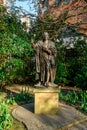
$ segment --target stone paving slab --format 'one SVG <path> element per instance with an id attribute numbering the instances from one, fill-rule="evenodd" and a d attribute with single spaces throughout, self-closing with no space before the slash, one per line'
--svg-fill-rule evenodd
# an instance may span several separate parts
<path id="1" fill-rule="evenodd" d="M 59 113 L 55 115 L 35 115 L 34 112 L 34 104 L 32 103 L 30 103 L 25 105 L 19 106 L 18 107 L 14 109 L 12 113 L 13 117 L 22 122 L 25 124 L 28 130 L 87 130 L 87 125 L 86 120 L 87 122 L 87 116 L 82 113 L 78 111 L 74 108 L 70 106 L 63 104 L 60 103 L 59 106 Z M 84 125 L 85 123 L 85 127 Z"/>
<path id="2" fill-rule="evenodd" d="M 67 129 L 70 130 L 87 130 L 87 121 L 84 122 L 79 124 L 72 127 L 73 128 Z"/>

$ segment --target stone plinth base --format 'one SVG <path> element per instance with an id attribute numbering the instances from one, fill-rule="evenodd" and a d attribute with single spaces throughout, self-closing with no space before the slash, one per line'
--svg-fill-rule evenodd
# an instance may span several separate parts
<path id="1" fill-rule="evenodd" d="M 58 90 L 52 89 L 37 89 L 35 90 L 34 91 L 35 97 L 34 110 L 35 114 L 54 114 L 58 113 Z"/>

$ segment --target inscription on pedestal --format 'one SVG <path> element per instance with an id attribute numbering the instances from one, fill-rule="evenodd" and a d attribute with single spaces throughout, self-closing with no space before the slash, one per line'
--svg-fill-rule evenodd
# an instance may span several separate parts
<path id="1" fill-rule="evenodd" d="M 58 90 L 52 89 L 36 89 L 34 92 L 35 96 L 35 100 L 34 109 L 35 114 L 54 114 L 58 113 Z"/>

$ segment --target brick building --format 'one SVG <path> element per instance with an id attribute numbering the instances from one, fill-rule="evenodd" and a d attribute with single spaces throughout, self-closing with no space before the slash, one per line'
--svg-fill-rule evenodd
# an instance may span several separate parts
<path id="1" fill-rule="evenodd" d="M 41 2 L 38 9 L 39 15 L 39 17 L 43 17 L 46 11 L 48 11 L 53 18 L 55 19 L 59 17 L 59 15 L 67 11 L 68 12 L 68 16 L 67 17 L 66 22 L 77 27 L 77 29 L 79 32 L 84 34 L 87 35 L 87 2 L 84 1 L 86 0 L 62 0 L 62 3 L 61 0 L 41 0 Z"/>

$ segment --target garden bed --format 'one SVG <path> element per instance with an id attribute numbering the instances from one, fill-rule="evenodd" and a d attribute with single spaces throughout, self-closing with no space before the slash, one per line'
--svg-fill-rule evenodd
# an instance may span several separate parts
<path id="1" fill-rule="evenodd" d="M 21 91 L 20 89 L 19 93 L 15 92 L 15 93 L 10 90 L 7 90 L 6 87 L 1 90 L 0 91 L 0 112 L 1 110 L 0 115 L 0 130 L 4 130 L 2 129 L 9 130 L 26 130 L 26 128 L 23 124 L 23 123 L 16 120 L 12 117 L 11 113 L 13 109 L 19 105 L 26 103 L 32 99 L 31 94 L 30 96 L 29 92 Z M 10 87 L 11 89 L 13 88 L 11 87 Z"/>
<path id="2" fill-rule="evenodd" d="M 1 122 L 3 126 L 0 126 L 1 127 L 4 126 L 5 128 L 3 129 L 8 130 L 16 130 L 14 129 L 19 130 L 19 129 L 22 130 L 26 130 L 25 126 L 21 123 L 23 122 L 16 121 L 16 120 L 12 118 L 11 113 L 13 109 L 19 105 L 31 102 L 34 100 L 33 95 L 31 94 L 33 90 L 33 87 L 32 87 L 25 85 L 18 85 L 14 84 L 16 85 L 8 86 L 4 88 L 0 91 L 0 102 L 1 106 L 0 108 L 2 112 L 3 113 L 0 113 L 1 114 L 2 114 L 0 118 L 0 122 L 1 121 L 0 125 L 1 125 Z M 65 86 L 61 87 L 60 86 L 59 100 L 64 104 L 68 104 L 74 107 L 84 113 L 87 114 L 87 90 L 83 91 L 80 89 L 75 88 L 66 86 L 64 87 Z M 4 130 L 2 129 L 4 128 L 0 129 L 0 130 Z M 7 124 L 5 123 L 8 122 Z"/>

